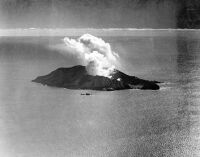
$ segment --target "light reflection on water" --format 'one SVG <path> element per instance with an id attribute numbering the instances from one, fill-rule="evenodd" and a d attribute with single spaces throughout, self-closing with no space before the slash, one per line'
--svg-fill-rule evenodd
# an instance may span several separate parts
<path id="1" fill-rule="evenodd" d="M 37 76 L 45 74 L 61 66 L 70 66 L 75 64 L 73 56 L 64 57 L 58 53 L 45 48 L 42 44 L 48 43 L 47 39 L 38 39 L 30 40 L 31 42 L 10 42 L 11 39 L 1 40 L 0 55 L 0 83 L 1 87 L 0 92 L 0 101 L 1 105 L 0 120 L 0 125 L 1 129 L 0 134 L 0 145 L 4 156 L 46 156 L 50 157 L 59 156 L 136 156 L 140 157 L 143 156 L 198 156 L 199 152 L 198 148 L 199 144 L 199 130 L 200 72 L 199 39 L 186 36 L 181 36 L 177 35 L 177 37 L 135 37 L 126 39 L 114 38 L 109 39 L 114 48 L 127 63 L 124 69 L 129 73 L 148 79 L 153 79 L 166 82 L 161 85 L 163 90 L 157 91 L 149 91 L 131 90 L 108 92 L 90 91 L 92 96 L 81 96 L 81 91 L 46 87 L 29 81 Z M 54 40 L 50 40 L 52 45 Z M 37 43 L 31 44 L 32 41 Z"/>

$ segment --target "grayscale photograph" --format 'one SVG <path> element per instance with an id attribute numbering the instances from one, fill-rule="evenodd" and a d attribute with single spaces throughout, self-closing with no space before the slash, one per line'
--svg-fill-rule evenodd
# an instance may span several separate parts
<path id="1" fill-rule="evenodd" d="M 200 0 L 195 0 L 0 0 L 0 157 L 200 157 Z"/>

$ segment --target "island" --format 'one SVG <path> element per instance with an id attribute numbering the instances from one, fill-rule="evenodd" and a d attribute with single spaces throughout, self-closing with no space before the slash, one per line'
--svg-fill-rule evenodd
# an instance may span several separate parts
<path id="1" fill-rule="evenodd" d="M 67 68 L 59 68 L 44 76 L 40 76 L 33 80 L 32 81 L 32 82 L 41 83 L 41 84 L 54 87 L 58 87 L 70 89 L 82 89 L 95 90 L 112 91 L 117 90 L 132 89 L 153 90 L 159 90 L 159 88 L 158 81 L 150 81 L 141 79 L 134 76 L 130 76 L 116 69 L 114 71 L 110 78 L 96 75 L 97 76 L 89 75 L 87 72 L 86 67 L 81 65 L 71 67 Z"/>

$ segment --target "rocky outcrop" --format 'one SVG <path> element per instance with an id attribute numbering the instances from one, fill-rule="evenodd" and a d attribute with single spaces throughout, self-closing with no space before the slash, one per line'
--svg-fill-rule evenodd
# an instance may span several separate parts
<path id="1" fill-rule="evenodd" d="M 49 74 L 44 76 L 40 76 L 33 80 L 31 81 L 35 82 L 50 86 L 65 88 L 72 89 L 82 89 L 101 90 L 110 91 L 114 90 L 133 89 L 154 90 L 158 90 L 159 88 L 156 81 L 149 81 L 137 78 L 137 77 L 127 75 L 117 70 L 114 71 L 111 78 L 106 77 L 102 76 L 96 76 L 88 75 L 85 66 L 78 65 L 73 67 L 67 68 L 59 68 Z"/>

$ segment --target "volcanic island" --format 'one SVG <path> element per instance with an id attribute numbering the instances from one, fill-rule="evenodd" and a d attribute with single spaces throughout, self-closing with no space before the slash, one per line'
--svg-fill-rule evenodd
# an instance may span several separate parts
<path id="1" fill-rule="evenodd" d="M 99 76 L 97 75 L 95 76 L 88 74 L 86 67 L 87 66 L 78 65 L 73 67 L 65 68 L 61 67 L 44 76 L 40 76 L 33 80 L 31 81 L 33 82 L 40 83 L 44 85 L 55 87 L 65 88 L 70 89 L 79 89 L 94 90 L 109 91 L 120 90 L 131 89 L 152 90 L 159 90 L 159 85 L 157 85 L 161 82 L 155 81 L 150 81 L 138 78 L 134 76 L 130 76 L 116 69 L 113 72 L 109 78 L 104 76 Z"/>

